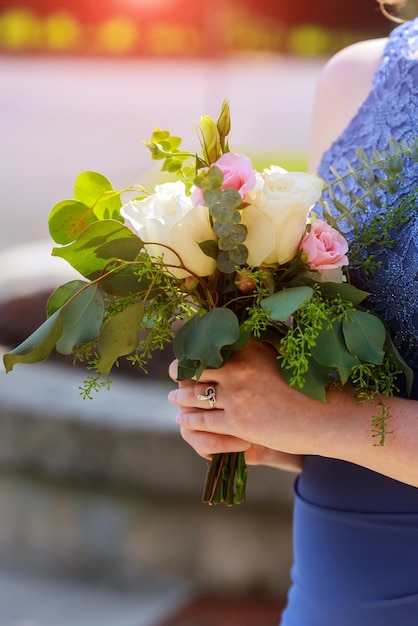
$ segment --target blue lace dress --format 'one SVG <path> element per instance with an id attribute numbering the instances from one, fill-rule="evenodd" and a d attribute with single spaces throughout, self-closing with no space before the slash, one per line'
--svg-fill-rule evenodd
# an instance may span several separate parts
<path id="1" fill-rule="evenodd" d="M 295 487 L 293 583 L 282 619 L 282 626 L 418 626 L 418 489 L 349 463 L 321 457 L 308 457 Z M 329 165 L 333 164 L 341 171 L 346 170 L 346 159 L 356 163 L 355 148 L 361 145 L 370 155 L 375 148 L 385 150 L 391 137 L 410 140 L 418 133 L 418 59 L 414 56 L 418 48 L 418 19 L 393 29 L 369 96 L 344 132 L 324 155 L 319 173 L 329 179 Z M 382 268 L 364 283 L 361 276 L 356 276 L 357 284 L 372 293 L 369 303 L 388 323 L 397 347 L 412 369 L 418 370 L 418 215 L 418 211 L 394 234 L 397 243 L 393 249 L 384 251 L 375 248 L 382 262 Z M 399 194 L 408 195 L 418 183 L 418 164 L 408 163 Z M 413 394 L 414 399 L 418 399 L 418 374 L 417 370 Z M 377 209 L 371 205 L 364 219 L 368 221 Z M 356 183 L 352 181 L 351 188 L 359 193 Z"/>

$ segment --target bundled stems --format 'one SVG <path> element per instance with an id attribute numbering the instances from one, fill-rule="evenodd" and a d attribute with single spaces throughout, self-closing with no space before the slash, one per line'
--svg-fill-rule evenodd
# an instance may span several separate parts
<path id="1" fill-rule="evenodd" d="M 230 506 L 241 503 L 245 500 L 245 493 L 247 474 L 248 470 L 245 461 L 244 452 L 237 452 L 235 453 L 222 453 L 214 455 L 208 465 L 205 487 L 203 492 L 202 501 L 211 505 L 213 504 L 224 503 Z"/>

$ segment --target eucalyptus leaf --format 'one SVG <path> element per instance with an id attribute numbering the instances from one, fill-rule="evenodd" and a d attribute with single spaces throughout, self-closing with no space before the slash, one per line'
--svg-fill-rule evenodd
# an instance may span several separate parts
<path id="1" fill-rule="evenodd" d="M 56 345 L 57 351 L 63 354 L 70 354 L 75 346 L 82 343 L 94 340 L 97 336 L 102 325 L 104 314 L 104 303 L 103 298 L 97 286 L 90 285 L 82 291 L 60 309 L 62 322 L 62 333 Z"/>
<path id="2" fill-rule="evenodd" d="M 339 376 L 344 385 L 349 378 L 352 368 L 357 365 L 357 361 L 351 353 L 347 349 L 342 330 L 342 322 L 334 320 L 329 324 L 325 323 L 320 331 L 315 343 L 311 350 L 312 355 L 316 362 L 323 366 L 338 370 Z"/>
<path id="3" fill-rule="evenodd" d="M 52 315 L 57 311 L 64 306 L 65 303 L 79 291 L 84 288 L 88 286 L 88 282 L 80 280 L 73 280 L 62 285 L 56 288 L 49 298 L 47 304 L 47 314 L 49 318 Z"/>
<path id="4" fill-rule="evenodd" d="M 322 402 L 326 402 L 326 389 L 329 383 L 330 368 L 322 366 L 312 360 L 310 363 L 308 370 L 304 375 L 304 382 L 302 388 L 296 387 L 297 390 L 309 397 Z M 279 364 L 282 376 L 287 383 L 290 384 L 293 374 L 292 370 L 281 367 L 281 362 L 279 358 Z"/>
<path id="5" fill-rule="evenodd" d="M 238 209 L 242 202 L 242 199 L 238 191 L 232 188 L 226 188 L 222 193 L 222 198 L 221 202 L 224 207 L 228 209 Z"/>
<path id="6" fill-rule="evenodd" d="M 4 355 L 3 360 L 5 366 L 6 372 L 10 372 L 16 364 L 21 363 L 29 364 L 39 362 L 47 359 L 50 355 L 61 335 L 63 326 L 61 316 L 61 312 L 57 311 L 50 317 L 39 327 L 24 341 L 14 349 Z"/>
<path id="7" fill-rule="evenodd" d="M 219 271 L 226 274 L 234 272 L 237 264 L 233 261 L 230 257 L 229 251 L 220 251 L 216 259 L 217 263 L 217 267 Z"/>
<path id="8" fill-rule="evenodd" d="M 247 237 L 247 227 L 242 224 L 238 224 L 232 225 L 219 222 L 215 222 L 213 229 L 215 233 L 219 238 L 218 247 L 222 250 L 232 250 L 235 246 L 244 242 Z"/>
<path id="9" fill-rule="evenodd" d="M 270 318 L 270 319 L 279 321 L 286 322 L 290 316 L 312 298 L 313 292 L 313 288 L 306 286 L 299 286 L 301 287 L 286 288 L 268 297 L 261 301 L 261 305 L 263 309 Z"/>
<path id="10" fill-rule="evenodd" d="M 246 246 L 242 244 L 236 244 L 229 252 L 230 258 L 233 263 L 238 266 L 245 264 L 247 260 L 248 256 L 248 250 Z"/>
<path id="11" fill-rule="evenodd" d="M 375 315 L 359 310 L 354 310 L 348 314 L 348 319 L 343 321 L 342 329 L 347 347 L 350 352 L 362 361 L 378 365 L 382 362 L 384 355 L 384 345 L 386 337 L 386 330 L 382 321 Z"/>
<path id="12" fill-rule="evenodd" d="M 90 224 L 98 219 L 91 208 L 82 202 L 75 200 L 64 200 L 55 205 L 51 211 L 48 220 L 49 231 L 51 236 L 56 243 L 64 245 L 73 242 L 82 231 Z"/>
<path id="13" fill-rule="evenodd" d="M 89 206 L 91 206 L 99 200 L 105 192 L 113 191 L 113 186 L 107 178 L 101 174 L 93 171 L 86 171 L 79 174 L 76 179 L 74 186 L 74 195 L 75 199 Z"/>
<path id="14" fill-rule="evenodd" d="M 98 347 L 100 358 L 97 368 L 98 372 L 106 377 L 109 374 L 112 367 L 119 357 L 132 353 L 136 348 L 138 344 L 138 339 L 144 315 L 144 303 L 140 302 L 132 305 L 116 315 L 108 319 L 104 324 L 99 336 L 98 343 Z"/>
<path id="15" fill-rule="evenodd" d="M 355 305 L 359 304 L 370 295 L 369 293 L 359 289 L 349 283 L 323 282 L 318 284 L 322 295 L 328 297 L 335 298 L 339 296 L 344 300 L 348 301 Z"/>
<path id="16" fill-rule="evenodd" d="M 211 206 L 220 201 L 222 197 L 222 193 L 221 189 L 217 189 L 213 190 L 206 190 L 204 193 L 204 200 L 207 206 Z"/>
<path id="17" fill-rule="evenodd" d="M 210 213 L 215 220 L 228 224 L 238 224 L 241 220 L 241 216 L 240 212 L 236 209 L 223 206 L 221 203 L 217 203 L 210 207 Z"/>
<path id="18" fill-rule="evenodd" d="M 232 345 L 237 341 L 240 335 L 240 329 L 238 320 L 235 314 L 230 309 L 224 308 L 214 308 L 202 317 L 194 316 L 193 323 L 189 322 L 181 329 L 174 342 L 174 352 L 179 360 L 197 361 L 201 363 L 204 367 L 217 368 L 223 364 L 224 360 L 222 353 L 223 349 Z"/>

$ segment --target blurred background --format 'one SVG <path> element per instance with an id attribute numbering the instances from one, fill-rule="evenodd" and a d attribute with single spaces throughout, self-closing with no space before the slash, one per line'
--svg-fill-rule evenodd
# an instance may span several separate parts
<path id="1" fill-rule="evenodd" d="M 119 189 L 136 182 L 149 186 L 158 180 L 158 168 L 141 142 L 149 138 L 157 125 L 183 137 L 186 148 L 199 149 L 194 127 L 203 113 L 217 117 L 224 99 L 229 98 L 232 116 L 231 149 L 248 154 L 257 167 L 279 164 L 290 169 L 306 169 L 310 119 L 316 81 L 325 61 L 340 48 L 367 37 L 386 36 L 394 25 L 381 16 L 374 0 L 279 0 L 9 0 L 0 0 L 0 340 L 3 350 L 20 342 L 43 320 L 47 292 L 72 274 L 57 258 L 51 260 L 47 220 L 50 209 L 61 199 L 72 197 L 74 179 L 82 170 L 98 170 Z M 292 476 L 261 468 L 251 468 L 247 503 L 234 509 L 204 507 L 199 501 L 206 466 L 180 439 L 174 424 L 174 413 L 166 403 L 168 353 L 154 363 L 149 380 L 121 373 L 110 392 L 103 391 L 92 401 L 82 401 L 77 390 L 85 375 L 56 361 L 0 376 L 0 626 L 270 626 L 277 623 L 288 585 L 291 559 Z"/>

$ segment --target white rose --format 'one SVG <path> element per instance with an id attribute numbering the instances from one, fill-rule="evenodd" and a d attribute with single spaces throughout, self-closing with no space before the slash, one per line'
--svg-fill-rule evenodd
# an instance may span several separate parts
<path id="1" fill-rule="evenodd" d="M 165 264 L 170 266 L 169 271 L 178 278 L 188 277 L 192 273 L 202 277 L 212 274 L 216 267 L 216 261 L 202 252 L 198 244 L 209 239 L 217 240 L 210 225 L 208 209 L 202 206 L 194 206 L 185 192 L 185 185 L 180 181 L 173 183 L 165 183 L 155 187 L 155 193 L 140 201 L 131 201 L 121 208 L 121 214 L 127 226 L 142 240 L 149 255 L 154 258 L 163 258 Z M 180 268 L 180 259 L 183 264 L 189 271 Z"/>
<path id="2" fill-rule="evenodd" d="M 258 265 L 262 262 L 266 264 L 284 264 L 292 260 L 295 256 L 306 227 L 307 217 L 311 208 L 320 199 L 323 188 L 323 182 L 318 176 L 300 172 L 288 172 L 276 171 L 272 168 L 271 173 L 266 176 L 263 186 L 248 198 L 252 204 L 243 211 L 243 220 L 248 229 L 247 246 L 249 250 L 249 264 Z M 251 231 L 262 231 L 267 233 L 270 227 L 270 236 L 266 235 L 264 239 L 257 237 L 251 238 Z M 257 263 L 251 263 L 250 259 L 257 259 Z"/>

